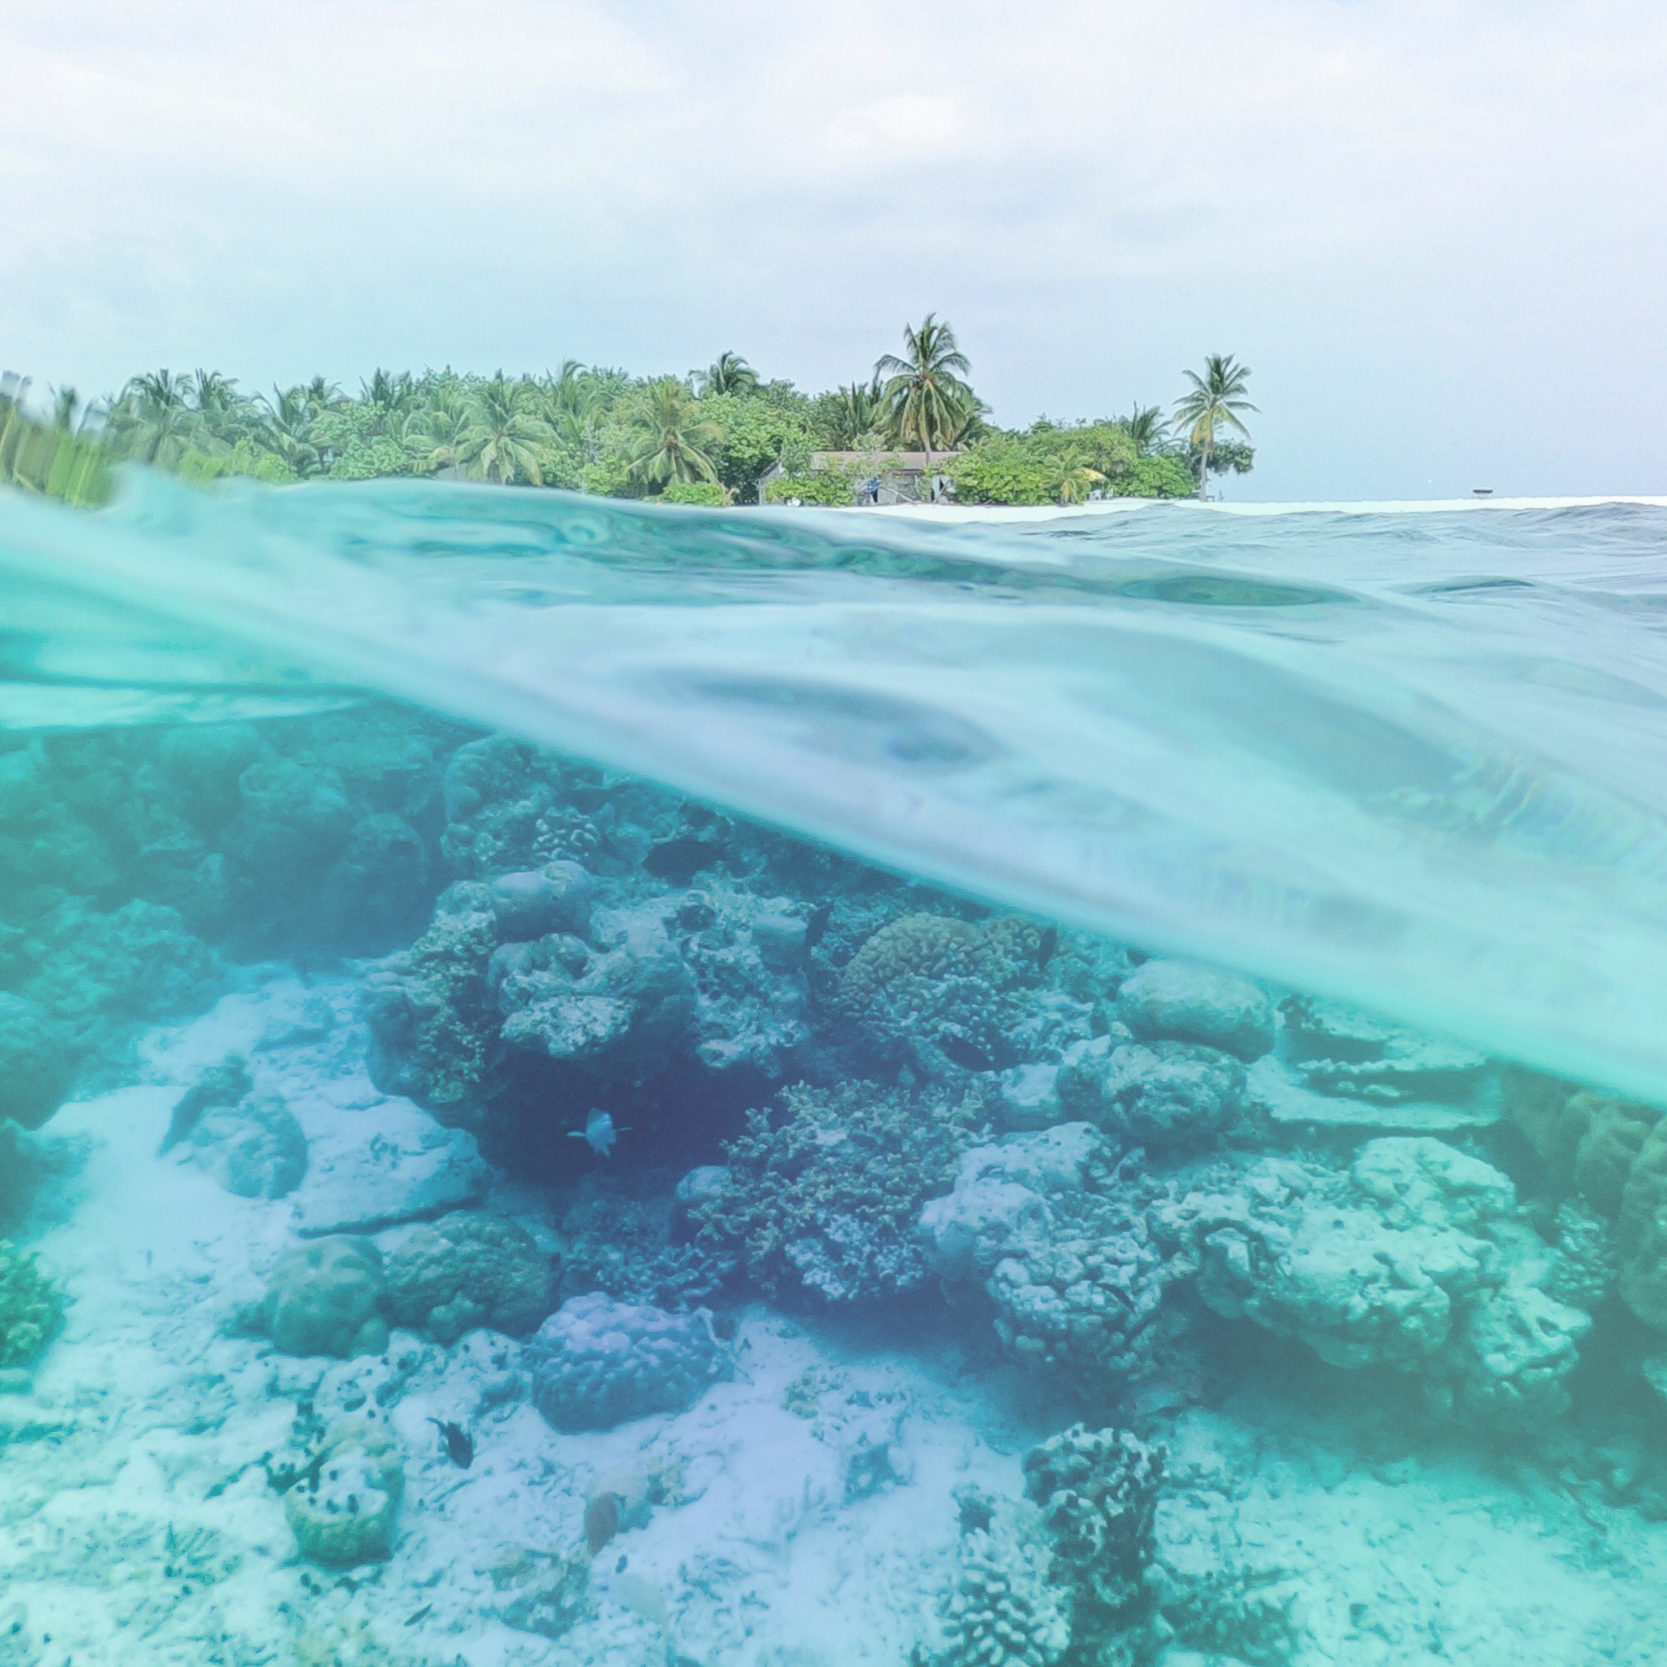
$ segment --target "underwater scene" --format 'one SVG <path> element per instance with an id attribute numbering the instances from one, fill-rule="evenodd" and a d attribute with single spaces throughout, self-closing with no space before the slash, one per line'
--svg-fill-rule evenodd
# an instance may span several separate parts
<path id="1" fill-rule="evenodd" d="M 1649 502 L 1377 508 L 1109 504 L 1011 515 L 646 508 L 548 492 L 404 482 L 207 492 L 136 474 L 108 510 L 0 499 L 0 1667 L 1508 1667 L 1660 1663 L 1667 1637 L 1667 511 Z"/>

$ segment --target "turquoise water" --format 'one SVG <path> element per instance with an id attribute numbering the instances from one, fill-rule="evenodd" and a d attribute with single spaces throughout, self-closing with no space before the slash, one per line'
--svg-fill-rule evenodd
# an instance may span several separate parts
<path id="1" fill-rule="evenodd" d="M 0 505 L 0 567 L 8 587 L 5 718 L 12 727 L 299 709 L 303 691 L 377 690 L 659 780 L 878 861 L 1011 904 L 1350 998 L 1535 1063 L 1646 1096 L 1667 1097 L 1667 768 L 1667 665 L 1659 650 L 1667 508 L 1623 503 L 1540 509 L 1267 510 L 1240 516 L 1188 504 L 1009 524 L 931 526 L 838 514 L 668 512 L 549 493 L 390 483 L 208 498 L 159 480 L 136 480 L 120 508 L 92 518 L 21 500 Z"/>
<path id="2" fill-rule="evenodd" d="M 1667 1638 L 1667 662 L 1667 504 L 1106 507 L 1004 516 L 672 510 L 544 492 L 400 482 L 206 493 L 136 474 L 104 512 L 0 495 L 0 1667 L 1521 1667 L 1655 1667 Z"/>

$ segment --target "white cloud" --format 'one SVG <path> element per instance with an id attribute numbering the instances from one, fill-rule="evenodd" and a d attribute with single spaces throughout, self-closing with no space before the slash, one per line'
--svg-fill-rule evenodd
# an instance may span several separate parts
<path id="1" fill-rule="evenodd" d="M 191 0 L 0 7 L 0 356 L 44 378 L 108 388 L 138 364 L 215 362 L 255 384 L 323 369 L 351 379 L 378 362 L 540 366 L 568 355 L 679 369 L 728 346 L 812 384 L 858 375 L 909 318 L 934 307 L 954 320 L 1003 419 L 1104 410 L 1173 394 L 1181 364 L 1230 348 L 1256 366 L 1263 491 L 1411 491 L 1475 483 L 1569 490 L 1661 486 L 1653 445 L 1667 406 L 1649 362 L 1663 306 L 1667 11 L 1655 0 L 1140 0 L 1040 0 L 910 16 L 874 0 L 608 5 L 598 0 Z"/>

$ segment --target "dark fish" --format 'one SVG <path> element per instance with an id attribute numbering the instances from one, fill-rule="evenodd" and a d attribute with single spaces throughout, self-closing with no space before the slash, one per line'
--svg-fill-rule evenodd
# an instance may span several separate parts
<path id="1" fill-rule="evenodd" d="M 417 1610 L 404 1621 L 403 1625 L 408 1628 L 419 1624 L 433 1612 L 433 1604 L 427 1604 Z"/>
<path id="2" fill-rule="evenodd" d="M 169 1128 L 158 1150 L 158 1156 L 165 1155 L 190 1134 L 206 1111 L 220 1107 L 237 1106 L 252 1090 L 253 1085 L 243 1056 L 229 1055 L 221 1064 L 207 1069 L 186 1092 L 174 1107 Z"/>
<path id="3" fill-rule="evenodd" d="M 474 1454 L 472 1438 L 456 1421 L 444 1421 L 430 1417 L 429 1421 L 440 1431 L 448 1458 L 455 1466 L 465 1469 L 470 1467 Z"/>
<path id="4" fill-rule="evenodd" d="M 1037 950 L 1037 960 L 1039 967 L 1046 967 L 1057 951 L 1059 935 L 1057 927 L 1049 926 L 1042 931 Z"/>
<path id="5" fill-rule="evenodd" d="M 831 919 L 832 905 L 824 903 L 816 907 L 807 919 L 804 943 L 806 950 L 814 949 L 825 935 Z"/>

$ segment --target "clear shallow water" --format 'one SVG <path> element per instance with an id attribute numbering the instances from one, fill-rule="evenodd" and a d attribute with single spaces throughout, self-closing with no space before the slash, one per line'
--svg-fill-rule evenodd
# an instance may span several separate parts
<path id="1" fill-rule="evenodd" d="M 97 518 L 0 499 L 0 1667 L 848 1667 L 1385 1667 L 1657 1664 L 1667 1568 L 1667 1123 L 1657 1111 L 1517 1069 L 1516 1058 L 1661 1097 L 1661 723 L 1654 643 L 1662 505 L 1229 510 L 1186 505 L 922 524 L 868 515 L 673 514 L 545 494 L 390 485 L 213 498 L 146 481 Z M 1342 992 L 1488 1051 L 1436 1041 L 1283 985 Z M 1176 949 L 1250 970 L 1261 982 L 1164 958 Z"/>
<path id="2" fill-rule="evenodd" d="M 1054 917 L 1359 1001 L 1521 1059 L 1647 1097 L 1667 1097 L 1667 658 L 1667 509 L 1648 504 L 1231 513 L 1186 504 L 991 525 L 795 512 L 676 512 L 547 493 L 397 483 L 204 496 L 161 480 L 135 480 L 117 508 L 92 516 L 16 499 L 0 502 L 0 570 L 6 588 L 0 718 L 15 729 L 294 711 L 377 690 L 659 780 L 908 872 Z"/>

